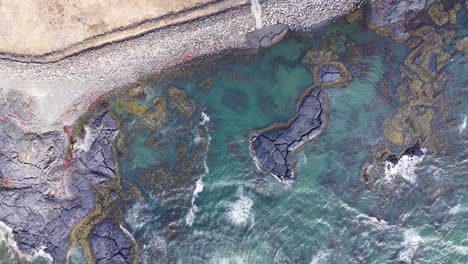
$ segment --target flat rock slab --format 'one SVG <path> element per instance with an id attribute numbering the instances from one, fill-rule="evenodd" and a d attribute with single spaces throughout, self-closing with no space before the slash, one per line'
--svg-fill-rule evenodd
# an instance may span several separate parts
<path id="1" fill-rule="evenodd" d="M 65 263 L 70 243 L 70 233 L 73 227 L 94 209 L 95 196 L 94 189 L 104 182 L 115 178 L 115 166 L 111 147 L 118 132 L 118 124 L 108 113 L 102 113 L 97 116 L 90 125 L 92 141 L 90 149 L 86 151 L 78 150 L 73 153 L 77 156 L 68 166 L 64 165 L 68 143 L 63 133 L 56 131 L 39 134 L 29 132 L 22 122 L 27 114 L 23 112 L 23 108 L 18 108 L 8 100 L 4 101 L 0 100 L 0 113 L 10 113 L 0 120 L 0 221 L 12 229 L 13 237 L 21 251 L 30 254 L 41 248 L 53 258 L 53 263 Z M 15 100 L 20 101 L 20 97 Z"/>
<path id="2" fill-rule="evenodd" d="M 117 226 L 110 220 L 105 220 L 95 227 L 92 232 L 90 236 L 91 240 L 91 245 L 94 257 L 95 257 L 96 263 L 101 264 L 113 263 L 118 264 L 131 263 L 132 254 L 131 247 L 131 242 L 122 229 Z"/>
<path id="3" fill-rule="evenodd" d="M 278 42 L 285 36 L 288 31 L 288 26 L 283 24 L 274 24 L 276 25 L 266 26 L 246 34 L 247 41 L 248 47 L 256 49 L 268 47 Z"/>
<path id="4" fill-rule="evenodd" d="M 323 103 L 320 94 L 320 89 L 313 89 L 305 98 L 299 107 L 297 116 L 288 126 L 282 127 L 278 127 L 255 134 L 251 138 L 251 150 L 255 160 L 260 166 L 264 170 L 270 173 L 281 181 L 286 182 L 294 180 L 293 169 L 294 160 L 293 157 L 293 151 L 316 136 L 320 132 L 324 122 L 322 116 Z"/>

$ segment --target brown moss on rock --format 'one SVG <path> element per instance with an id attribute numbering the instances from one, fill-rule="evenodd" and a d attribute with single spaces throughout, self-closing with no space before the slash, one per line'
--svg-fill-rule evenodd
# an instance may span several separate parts
<path id="1" fill-rule="evenodd" d="M 135 97 L 140 97 L 145 95 L 145 87 L 143 83 L 142 82 L 138 82 L 137 84 L 132 85 L 128 88 L 128 92 L 130 96 Z"/>
<path id="2" fill-rule="evenodd" d="M 328 52 L 320 50 L 315 50 L 313 51 L 308 51 L 303 58 L 301 62 L 304 64 L 311 66 L 316 66 L 321 64 L 327 62 L 338 60 L 338 56 L 333 52 L 330 51 Z"/>
<path id="3" fill-rule="evenodd" d="M 132 101 L 119 98 L 117 102 L 119 109 L 123 110 L 136 116 L 144 120 L 147 125 L 153 127 L 157 126 L 159 127 L 163 125 L 168 118 L 169 114 L 167 107 L 167 103 L 165 98 L 156 98 L 153 102 L 153 106 L 148 108 L 142 105 L 135 101 Z"/>
<path id="4" fill-rule="evenodd" d="M 168 96 L 170 104 L 176 108 L 182 115 L 186 117 L 190 117 L 195 112 L 196 106 L 195 102 L 188 97 L 186 91 L 173 86 L 168 89 Z"/>
<path id="5" fill-rule="evenodd" d="M 441 26 L 449 22 L 449 13 L 444 10 L 444 7 L 442 3 L 433 3 L 429 8 L 427 12 L 430 18 L 439 26 Z"/>
<path id="6" fill-rule="evenodd" d="M 358 9 L 348 14 L 346 17 L 347 22 L 351 23 L 356 21 L 361 20 L 363 19 L 362 10 L 360 9 Z"/>
<path id="7" fill-rule="evenodd" d="M 153 102 L 153 106 L 147 109 L 142 116 L 143 116 L 144 120 L 151 126 L 155 126 L 159 127 L 163 126 L 169 116 L 169 112 L 167 108 L 167 102 L 166 98 L 160 97 L 162 98 L 156 98 Z"/>
<path id="8" fill-rule="evenodd" d="M 212 78 L 208 78 L 198 83 L 197 85 L 201 90 L 205 92 L 209 92 L 212 88 L 214 83 L 214 80 Z"/>
<path id="9" fill-rule="evenodd" d="M 131 101 L 122 99 L 118 99 L 117 104 L 118 102 L 118 107 L 123 110 L 137 116 L 142 117 L 145 112 L 146 112 L 147 108 L 144 106 L 134 101 Z"/>
<path id="10" fill-rule="evenodd" d="M 314 80 L 315 84 L 321 87 L 341 86 L 350 81 L 352 77 L 349 71 L 344 64 L 338 61 L 338 57 L 335 53 L 330 51 L 315 50 L 313 51 L 308 51 L 303 58 L 301 62 L 307 66 L 311 70 Z M 324 79 L 328 73 L 329 77 Z"/>
<path id="11" fill-rule="evenodd" d="M 468 55 L 468 37 L 464 37 L 456 42 L 455 47 L 456 50 L 464 53 L 465 57 L 466 56 Z"/>

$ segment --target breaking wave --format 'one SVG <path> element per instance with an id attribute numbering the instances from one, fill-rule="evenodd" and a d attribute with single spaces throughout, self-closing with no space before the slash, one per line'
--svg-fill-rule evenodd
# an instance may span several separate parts
<path id="1" fill-rule="evenodd" d="M 244 195 L 243 189 L 239 189 L 238 194 L 239 192 L 239 199 L 233 203 L 232 202 L 229 206 L 229 210 L 227 214 L 227 216 L 231 223 L 237 226 L 242 226 L 246 224 L 250 218 L 253 222 L 253 215 L 252 211 L 253 201 L 248 197 Z"/>
<path id="2" fill-rule="evenodd" d="M 36 250 L 30 254 L 23 253 L 18 247 L 17 243 L 13 238 L 13 233 L 11 228 L 2 222 L 0 220 L 0 248 L 6 246 L 5 252 L 1 252 L 4 253 L 0 258 L 0 262 L 7 261 L 4 263 L 16 263 L 15 259 L 19 259 L 21 264 L 24 261 L 32 263 L 53 263 L 53 259 L 51 255 L 47 254 L 44 250 L 44 247 Z"/>
<path id="3" fill-rule="evenodd" d="M 417 165 L 424 160 L 424 155 L 420 156 L 415 156 L 411 157 L 408 155 L 403 155 L 399 160 L 397 164 L 395 164 L 389 161 L 385 161 L 385 175 L 384 179 L 388 182 L 392 182 L 396 177 L 400 177 L 404 179 L 410 183 L 415 184 L 417 176 L 415 172 L 418 167 Z M 422 148 L 422 150 L 425 155 L 426 150 Z"/>
<path id="4" fill-rule="evenodd" d="M 468 119 L 467 115 L 465 115 L 463 121 L 459 126 L 459 134 L 461 135 L 463 133 L 467 126 L 467 117 Z"/>
<path id="5" fill-rule="evenodd" d="M 207 165 L 207 157 L 210 144 L 211 140 L 211 138 L 208 134 L 208 140 L 206 148 L 205 155 L 203 163 L 205 171 L 204 172 L 197 181 L 196 184 L 193 194 L 191 203 L 191 207 L 186 217 L 186 225 L 191 226 L 192 226 L 195 219 L 195 213 L 199 210 L 195 203 L 196 199 L 201 192 L 202 192 L 204 188 L 203 177 L 209 173 L 209 168 Z M 208 127 L 207 129 L 206 125 L 210 120 L 209 116 L 204 112 L 201 113 L 202 120 L 199 124 L 199 125 L 204 127 L 204 128 L 208 133 Z M 197 144 L 200 140 L 200 136 L 197 134 L 195 141 Z"/>

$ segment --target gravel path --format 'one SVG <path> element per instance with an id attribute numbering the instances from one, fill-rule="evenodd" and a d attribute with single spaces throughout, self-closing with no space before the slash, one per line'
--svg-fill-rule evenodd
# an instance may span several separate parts
<path id="1" fill-rule="evenodd" d="M 113 89 L 127 85 L 149 75 L 196 57 L 218 53 L 228 49 L 246 47 L 245 34 L 255 29 L 255 22 L 250 10 L 250 5 L 246 5 L 220 14 L 181 25 L 165 28 L 128 41 L 117 43 L 82 53 L 59 62 L 47 64 L 29 64 L 4 60 L 0 62 L 0 97 L 6 96 L 9 90 L 20 90 L 30 102 L 34 116 L 32 120 L 27 120 L 33 131 L 45 131 L 59 129 L 64 125 L 73 123 L 76 118 L 86 110 L 88 105 L 100 95 Z M 361 0 L 339 0 L 335 1 L 315 0 L 269 0 L 261 3 L 263 25 L 266 26 L 277 23 L 283 23 L 296 30 L 305 30 L 345 14 L 355 7 Z"/>

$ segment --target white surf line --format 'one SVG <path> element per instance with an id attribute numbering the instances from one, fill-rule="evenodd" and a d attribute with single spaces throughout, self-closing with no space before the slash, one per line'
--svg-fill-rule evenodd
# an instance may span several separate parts
<path id="1" fill-rule="evenodd" d="M 121 225 L 119 225 L 120 229 L 128 236 L 126 237 L 129 237 L 134 244 L 135 245 L 137 244 L 136 240 L 130 232 L 126 228 Z"/>
<path id="2" fill-rule="evenodd" d="M 263 27 L 262 20 L 261 21 L 262 11 L 261 6 L 259 2 L 259 0 L 251 0 L 251 11 L 255 19 L 256 24 L 256 28 L 259 29 Z"/>
<path id="3" fill-rule="evenodd" d="M 467 117 L 468 119 L 467 115 L 465 115 L 462 123 L 460 124 L 459 129 L 459 134 L 461 135 L 464 130 L 466 129 L 467 125 Z"/>
<path id="4" fill-rule="evenodd" d="M 207 155 L 204 159 L 204 167 L 205 171 L 204 172 L 197 181 L 196 184 L 193 194 L 191 204 L 192 205 L 186 217 L 186 225 L 191 226 L 192 226 L 195 219 L 195 214 L 198 210 L 198 208 L 195 203 L 196 199 L 201 192 L 202 192 L 204 188 L 203 177 L 209 173 L 209 167 L 207 166 Z M 206 126 L 206 125 L 210 120 L 209 116 L 204 112 L 201 113 L 202 121 L 198 124 L 204 127 L 208 134 L 208 128 Z M 211 140 L 211 137 L 208 135 L 208 140 L 206 148 L 206 156 L 207 154 L 208 156 L 208 152 Z"/>

